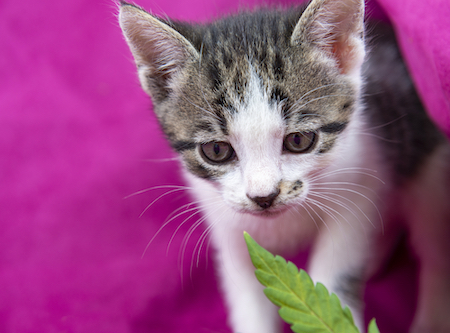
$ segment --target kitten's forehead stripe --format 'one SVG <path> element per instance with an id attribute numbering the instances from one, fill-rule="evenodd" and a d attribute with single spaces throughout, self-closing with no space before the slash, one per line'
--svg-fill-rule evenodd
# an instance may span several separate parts
<path id="1" fill-rule="evenodd" d="M 208 72 L 211 82 L 212 80 L 213 86 L 213 90 L 219 91 L 218 90 L 220 89 L 222 82 L 221 84 L 221 80 L 222 74 L 220 69 L 216 62 L 212 62 L 214 63 L 210 63 L 208 67 Z"/>
<path id="2" fill-rule="evenodd" d="M 276 79 L 278 80 L 282 80 L 284 77 L 284 63 L 282 58 L 279 52 L 277 52 L 275 56 L 275 59 L 273 65 L 273 69 L 275 76 Z"/>
<path id="3" fill-rule="evenodd" d="M 219 126 L 223 134 L 223 135 L 227 136 L 229 134 L 228 127 L 228 123 L 227 119 L 223 116 L 219 118 Z"/>
<path id="4" fill-rule="evenodd" d="M 199 122 L 197 126 L 198 130 L 201 131 L 205 132 L 212 133 L 214 132 L 213 125 L 211 123 L 205 122 Z"/>
<path id="5" fill-rule="evenodd" d="M 176 23 L 172 25 L 189 39 L 198 48 L 198 35 L 202 35 L 201 47 L 203 67 L 208 66 L 208 77 L 214 89 L 222 92 L 231 88 L 236 89 L 238 94 L 242 93 L 246 83 L 241 76 L 247 72 L 245 61 L 256 61 L 259 68 L 267 72 L 269 77 L 282 81 L 285 68 L 282 51 L 289 49 L 289 41 L 294 27 L 304 8 L 298 8 L 286 14 L 282 12 L 274 11 L 261 11 L 253 13 L 247 13 L 234 17 L 228 17 L 205 26 L 198 25 L 188 32 L 186 25 Z"/>
<path id="6" fill-rule="evenodd" d="M 232 56 L 228 50 L 222 49 L 222 59 L 224 66 L 225 64 L 226 69 L 230 69 L 233 62 L 233 60 Z"/>
<path id="7" fill-rule="evenodd" d="M 277 86 L 272 89 L 271 98 L 272 100 L 277 101 L 282 101 L 287 99 L 288 98 L 288 94 L 282 87 L 278 86 Z"/>

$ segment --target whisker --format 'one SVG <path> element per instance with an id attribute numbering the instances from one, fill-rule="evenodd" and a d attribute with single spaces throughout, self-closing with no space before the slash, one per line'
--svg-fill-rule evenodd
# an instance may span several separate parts
<path id="1" fill-rule="evenodd" d="M 379 181 L 383 184 L 385 184 L 385 182 L 380 178 L 374 175 L 373 173 L 377 173 L 377 171 L 372 169 L 367 168 L 355 167 L 350 167 L 348 168 L 344 168 L 336 170 L 331 170 L 331 171 L 319 174 L 311 178 L 312 182 L 328 177 L 341 174 L 359 174 L 368 176 L 373 178 Z"/>
<path id="2" fill-rule="evenodd" d="M 154 159 L 145 159 L 143 160 L 144 162 L 159 163 L 171 162 L 176 161 L 180 161 L 181 159 L 181 157 L 179 156 L 175 157 L 168 158 Z"/>
<path id="3" fill-rule="evenodd" d="M 384 229 L 382 216 L 380 211 L 374 201 L 367 196 L 355 190 L 354 190 L 347 188 L 336 188 L 324 187 L 319 188 L 322 190 L 337 191 L 342 191 L 352 193 L 357 195 L 367 200 L 375 209 L 377 213 L 380 223 L 381 223 L 383 232 L 384 232 Z M 374 226 L 372 223 L 371 224 Z"/>
<path id="4" fill-rule="evenodd" d="M 305 205 L 314 212 L 314 213 L 320 220 L 326 228 L 329 232 L 330 231 L 329 227 L 325 221 L 320 214 L 318 214 L 316 210 L 308 203 L 309 199 L 307 198 L 304 199 L 306 200 L 302 203 Z M 315 221 L 315 219 L 311 216 L 312 215 L 308 212 L 313 220 Z M 315 222 L 317 227 L 318 227 L 317 223 Z"/>
<path id="5" fill-rule="evenodd" d="M 151 206 L 162 198 L 168 195 L 176 192 L 183 191 L 186 189 L 184 188 L 178 188 L 169 191 L 159 196 L 155 199 L 148 205 L 146 207 L 143 211 L 139 216 L 140 219 Z"/>
<path id="6" fill-rule="evenodd" d="M 398 144 L 402 141 L 394 140 L 387 139 L 379 135 L 377 135 L 373 133 L 368 133 L 361 131 L 356 132 L 360 135 L 370 136 L 386 142 L 391 143 Z"/>
<path id="7" fill-rule="evenodd" d="M 332 198 L 327 195 L 325 195 L 314 193 L 310 193 L 310 196 L 314 196 L 319 198 L 322 200 L 328 201 L 346 210 L 347 211 L 361 224 L 361 222 L 355 212 L 347 205 L 336 199 Z M 346 218 L 338 211 L 335 212 L 341 217 L 346 220 L 349 225 L 351 225 L 350 221 Z M 372 222 L 367 216 L 361 209 L 359 209 L 361 212 L 367 219 L 372 226 L 374 226 Z M 342 197 L 343 199 L 347 199 L 348 198 Z M 353 203 L 350 199 L 349 202 Z M 333 208 L 329 207 L 327 208 L 331 209 Z"/>
<path id="8" fill-rule="evenodd" d="M 182 215 L 193 210 L 195 208 L 191 208 L 191 209 L 182 212 L 171 218 L 163 223 L 162 227 L 161 225 L 160 227 L 147 244 L 144 250 L 142 256 L 141 254 L 141 259 L 143 258 L 150 245 L 151 245 L 154 240 L 166 226 L 172 222 L 173 220 Z M 183 208 L 189 205 L 191 204 L 186 204 L 188 205 L 184 205 Z M 166 253 L 167 255 L 167 250 Z"/>
<path id="9" fill-rule="evenodd" d="M 206 220 L 214 213 L 222 207 L 223 203 L 218 200 L 212 204 L 221 203 L 222 203 L 222 205 L 220 205 L 213 211 L 201 217 L 191 226 L 186 234 L 183 239 L 182 244 L 179 261 L 180 261 L 180 267 L 181 271 L 183 271 L 183 267 L 184 259 L 188 242 L 191 237 L 196 229 Z M 191 265 L 190 274 L 192 274 L 192 267 L 196 249 L 197 247 L 197 243 L 195 247 L 194 247 L 192 256 L 191 261 Z M 205 231 L 204 231 L 200 237 L 199 240 L 201 239 Z M 206 230 L 208 230 L 210 226 L 208 226 Z"/>
<path id="10" fill-rule="evenodd" d="M 170 247 L 176 235 L 183 225 L 189 220 L 193 217 L 198 214 L 201 214 L 201 212 L 197 207 L 193 207 L 195 208 L 192 208 L 188 211 L 182 213 L 182 214 L 194 211 L 194 213 L 193 213 L 183 220 L 177 227 L 170 238 L 166 248 L 166 255 L 167 255 L 170 249 Z M 182 244 L 184 241 L 183 239 Z"/>
<path id="11" fill-rule="evenodd" d="M 298 109 L 294 110 L 298 105 L 299 103 L 303 102 L 303 99 L 307 96 L 321 89 L 323 89 L 329 87 L 338 85 L 342 85 L 342 83 L 333 83 L 331 84 L 327 84 L 310 90 L 304 94 L 304 95 L 297 99 L 297 101 L 285 112 L 288 114 L 290 114 L 292 112 L 298 111 Z"/>
<path id="12" fill-rule="evenodd" d="M 183 238 L 178 260 L 180 269 L 181 278 L 181 282 L 183 285 L 183 276 L 184 266 L 183 268 L 185 254 L 187 246 L 188 241 L 192 235 L 195 230 L 206 220 L 206 216 L 202 216 L 190 227 L 187 233 Z"/>
<path id="13" fill-rule="evenodd" d="M 196 206 L 180 213 L 176 216 L 172 218 L 172 220 L 177 217 L 190 212 L 195 211 L 195 212 L 185 219 L 176 229 L 170 239 L 166 250 L 166 254 L 167 254 L 175 236 L 182 226 L 183 225 L 190 219 L 194 216 L 198 214 L 201 214 L 203 209 L 206 207 L 214 205 L 218 201 L 212 201 L 213 200 L 218 200 L 215 198 L 209 198 L 208 201 L 211 201 L 206 205 L 204 204 L 205 200 L 198 201 L 194 203 L 190 203 L 192 204 L 202 204 L 198 207 L 199 206 Z M 182 242 L 183 244 L 184 240 L 184 238 Z"/>
<path id="14" fill-rule="evenodd" d="M 408 115 L 405 113 L 394 119 L 390 121 L 383 124 L 367 128 L 367 130 L 369 130 L 378 129 L 392 124 L 398 121 Z"/>
<path id="15" fill-rule="evenodd" d="M 329 172 L 322 173 L 317 176 L 313 178 L 312 179 L 312 180 L 319 179 L 326 176 L 337 173 L 337 174 L 341 173 L 353 172 L 361 171 L 366 172 L 370 172 L 377 173 L 377 170 L 367 168 L 359 167 L 345 167 L 347 168 L 343 168 L 327 171 Z"/>
<path id="16" fill-rule="evenodd" d="M 334 209 L 317 200 L 308 197 L 308 201 L 314 204 L 324 212 L 328 215 L 335 221 L 337 225 L 341 226 L 340 220 L 336 217 L 338 216 L 340 217 L 350 225 L 351 225 L 347 218 L 344 217 L 341 213 Z"/>
<path id="17" fill-rule="evenodd" d="M 206 240 L 213 229 L 220 221 L 223 215 L 225 214 L 226 210 L 222 210 L 222 213 L 219 218 L 218 218 L 205 229 L 198 240 L 194 248 L 193 255 L 191 261 L 190 274 L 192 279 L 192 272 L 194 264 L 194 260 L 195 252 L 197 251 L 196 267 L 199 267 L 201 248 L 202 248 L 205 241 Z M 220 209 L 225 205 L 221 205 L 216 211 Z M 209 218 L 211 214 L 208 214 L 207 218 Z M 209 240 L 208 243 L 209 245 Z"/>
<path id="18" fill-rule="evenodd" d="M 123 199 L 127 199 L 131 197 L 135 196 L 151 191 L 159 189 L 182 189 L 190 189 L 189 187 L 177 185 L 163 185 L 159 186 L 156 186 L 152 187 L 137 191 L 131 194 L 124 197 Z"/>
<path id="19" fill-rule="evenodd" d="M 302 105 L 298 105 L 297 102 L 291 107 L 294 108 L 295 106 L 295 110 L 298 111 L 300 110 L 309 104 L 316 101 L 326 98 L 334 97 L 349 96 L 354 96 L 350 94 L 329 94 L 331 95 L 326 95 L 315 98 L 303 103 Z"/>
<path id="20" fill-rule="evenodd" d="M 191 202 L 184 205 L 178 208 L 168 216 L 166 220 L 160 227 L 147 244 L 145 248 L 141 257 L 141 259 L 143 258 L 145 254 L 149 247 L 157 236 L 161 233 L 163 229 L 173 221 L 184 214 L 190 213 L 191 212 L 195 210 L 200 210 L 196 206 L 185 210 L 173 216 L 170 215 L 172 215 L 176 212 L 183 209 L 187 208 L 190 206 L 198 204 L 201 201 L 194 201 L 196 202 Z M 175 234 L 184 223 L 195 214 L 193 214 L 187 219 L 182 222 L 177 228 L 175 232 Z M 174 236 L 173 234 L 168 245 L 169 248 L 171 243 Z M 166 251 L 166 255 L 167 255 L 168 249 L 167 247 Z"/>
<path id="21" fill-rule="evenodd" d="M 310 90 L 298 99 L 301 100 L 308 95 L 318 90 L 329 87 L 333 86 L 342 85 L 344 84 L 342 83 L 331 83 L 333 84 L 329 84 L 323 85 L 321 86 Z"/>
<path id="22" fill-rule="evenodd" d="M 320 192 L 320 194 L 311 192 L 310 195 L 318 197 L 331 202 L 345 209 L 351 213 L 357 220 L 359 218 L 358 217 L 354 211 L 354 210 L 349 207 L 349 206 L 338 200 L 330 197 L 333 196 L 338 197 L 338 198 L 346 201 L 355 206 L 360 213 L 364 216 L 373 227 L 375 227 L 374 223 L 371 220 L 359 206 L 347 197 L 331 192 Z"/>
<path id="23" fill-rule="evenodd" d="M 374 189 L 364 185 L 352 182 L 340 182 L 336 181 L 334 182 L 326 182 L 314 183 L 310 185 L 310 188 L 320 189 L 323 187 L 321 186 L 338 185 L 344 185 L 358 187 L 369 191 L 375 194 L 377 194 L 377 193 Z"/>

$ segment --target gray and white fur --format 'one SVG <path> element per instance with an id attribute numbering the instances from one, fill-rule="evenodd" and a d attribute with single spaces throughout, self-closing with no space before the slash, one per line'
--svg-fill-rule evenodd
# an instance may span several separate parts
<path id="1" fill-rule="evenodd" d="M 223 18 L 208 24 L 190 24 L 160 19 L 133 5 L 121 2 L 119 22 L 136 62 L 141 85 L 152 99 L 154 110 L 168 141 L 181 158 L 186 179 L 205 217 L 217 255 L 217 267 L 229 312 L 229 321 L 234 333 L 277 333 L 281 328 L 276 308 L 265 298 L 248 256 L 242 234 L 245 229 L 265 248 L 279 254 L 297 251 L 306 244 L 313 244 L 308 271 L 315 281 L 322 282 L 352 308 L 358 326 L 362 327 L 362 305 L 360 300 L 363 284 L 389 250 L 390 234 L 398 228 L 394 221 L 405 221 L 410 241 L 420 261 L 419 306 L 410 332 L 450 332 L 450 194 L 450 151 L 448 141 L 428 119 L 398 50 L 393 32 L 382 24 L 364 25 L 364 0 L 312 0 L 308 5 L 287 10 L 258 10 Z"/>

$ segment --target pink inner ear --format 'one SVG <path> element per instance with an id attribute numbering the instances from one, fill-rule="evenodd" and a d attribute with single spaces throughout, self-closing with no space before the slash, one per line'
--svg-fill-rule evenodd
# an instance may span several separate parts
<path id="1" fill-rule="evenodd" d="M 350 75 L 358 72 L 364 57 L 364 52 L 363 39 L 361 34 L 364 29 L 363 21 L 364 19 L 364 4 L 362 0 L 330 0 L 328 1 L 313 1 L 307 8 L 300 19 L 294 32 L 293 40 L 305 38 L 310 42 L 317 46 L 320 50 L 336 61 L 341 73 Z"/>
<path id="2" fill-rule="evenodd" d="M 186 61 L 189 56 L 195 56 L 196 52 L 192 45 L 182 36 L 164 22 L 159 19 L 136 7 L 127 5 L 122 7 L 120 17 L 121 27 L 129 45 L 138 66 L 144 66 L 150 68 L 152 73 L 160 77 L 167 77 Z"/>
<path id="3" fill-rule="evenodd" d="M 333 44 L 331 50 L 333 57 L 336 61 L 341 73 L 344 74 L 350 74 L 351 71 L 355 69 L 355 66 L 359 66 L 360 60 L 358 59 L 363 57 L 363 55 L 359 53 L 362 52 L 356 43 L 349 38 L 345 41 L 338 41 Z"/>

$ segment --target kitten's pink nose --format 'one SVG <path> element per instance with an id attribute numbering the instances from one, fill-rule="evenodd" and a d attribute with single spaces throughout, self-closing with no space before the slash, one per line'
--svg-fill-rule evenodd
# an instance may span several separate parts
<path id="1" fill-rule="evenodd" d="M 273 203 L 277 196 L 279 195 L 280 191 L 278 188 L 276 191 L 267 196 L 258 196 L 252 197 L 248 195 L 246 196 L 248 197 L 263 209 L 267 209 L 272 206 Z"/>

